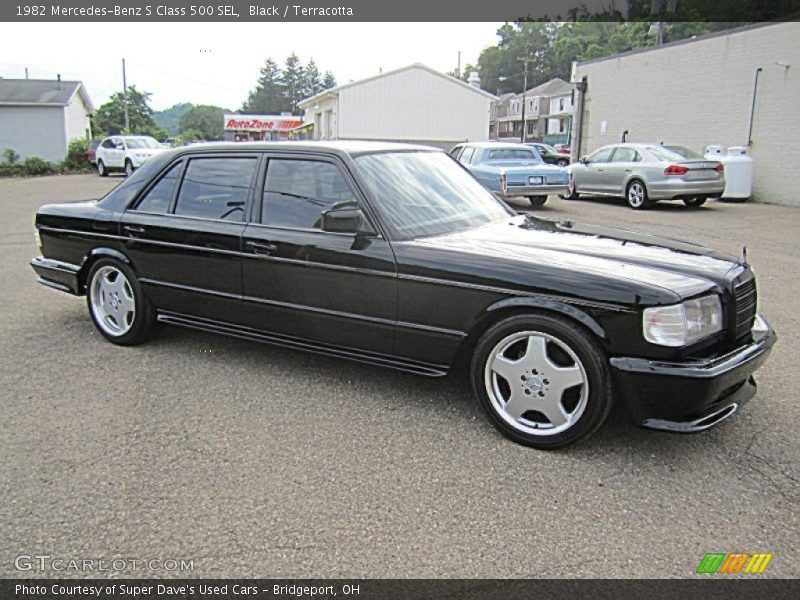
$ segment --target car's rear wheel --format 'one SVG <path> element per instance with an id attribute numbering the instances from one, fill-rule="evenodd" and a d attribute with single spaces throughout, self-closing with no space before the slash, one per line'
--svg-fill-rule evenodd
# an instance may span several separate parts
<path id="1" fill-rule="evenodd" d="M 132 162 L 130 159 L 126 159 L 124 168 L 126 177 L 130 177 L 133 173 L 134 171 L 134 167 Z"/>
<path id="2" fill-rule="evenodd" d="M 555 164 L 560 167 L 567 167 L 569 164 L 569 160 L 567 159 L 558 159 Z"/>
<path id="3" fill-rule="evenodd" d="M 698 208 L 704 205 L 707 201 L 707 197 L 703 196 L 697 196 L 699 197 L 684 198 L 683 201 L 687 208 Z"/>
<path id="4" fill-rule="evenodd" d="M 636 210 L 646 209 L 653 205 L 649 199 L 646 187 L 642 181 L 638 180 L 633 180 L 628 185 L 626 189 L 626 201 L 630 207 Z"/>
<path id="5" fill-rule="evenodd" d="M 530 314 L 510 317 L 491 327 L 478 342 L 472 359 L 471 374 L 473 389 L 481 406 L 492 424 L 505 435 L 518 443 L 542 449 L 555 449 L 574 443 L 591 435 L 608 416 L 612 403 L 611 378 L 603 352 L 590 335 L 568 320 L 544 314 Z"/>
<path id="6" fill-rule="evenodd" d="M 133 345 L 146 340 L 152 332 L 155 319 L 155 312 L 151 303 L 144 295 L 133 272 L 127 265 L 113 259 L 101 259 L 92 265 L 87 278 L 87 303 L 92 320 L 99 331 L 107 340 L 120 345 Z"/>
<path id="7" fill-rule="evenodd" d="M 540 207 L 544 205 L 547 200 L 547 196 L 529 196 L 528 199 L 530 203 L 533 207 Z"/>
<path id="8" fill-rule="evenodd" d="M 97 163 L 97 169 L 99 176 L 104 177 L 108 176 L 108 172 L 105 165 L 102 160 L 98 160 Z"/>

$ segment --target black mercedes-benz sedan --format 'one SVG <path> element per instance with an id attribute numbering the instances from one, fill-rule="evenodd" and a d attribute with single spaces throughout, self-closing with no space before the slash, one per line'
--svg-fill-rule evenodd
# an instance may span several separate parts
<path id="1" fill-rule="evenodd" d="M 429 376 L 444 376 L 458 363 L 468 367 L 475 396 L 491 422 L 510 439 L 539 448 L 559 448 L 588 436 L 602 424 L 615 400 L 623 402 L 636 425 L 675 432 L 699 432 L 726 420 L 757 392 L 752 373 L 765 361 L 777 337 L 756 308 L 756 280 L 747 262 L 703 246 L 639 233 L 517 214 L 483 187 L 447 153 L 421 146 L 362 142 L 198 144 L 155 156 L 101 200 L 47 205 L 38 210 L 35 221 L 42 254 L 31 262 L 43 285 L 86 298 L 89 312 L 99 332 L 113 344 L 128 345 L 143 342 L 160 322 L 326 354 Z"/>

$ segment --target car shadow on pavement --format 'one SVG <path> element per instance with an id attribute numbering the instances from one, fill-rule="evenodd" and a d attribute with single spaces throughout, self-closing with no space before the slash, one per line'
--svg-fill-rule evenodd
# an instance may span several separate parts
<path id="1" fill-rule="evenodd" d="M 445 378 L 429 378 L 332 357 L 173 327 L 164 327 L 148 345 L 170 354 L 187 350 L 196 355 L 197 348 L 213 348 L 215 357 L 255 371 L 257 375 L 263 374 L 263 365 L 268 363 L 270 374 L 295 379 L 300 390 L 306 376 L 337 390 L 353 386 L 355 394 L 370 400 L 385 399 L 387 410 L 419 411 L 420 423 L 432 417 L 451 423 L 455 430 L 482 428 L 480 435 L 487 435 L 491 445 L 513 444 L 494 429 L 486 419 L 474 398 L 466 369 L 457 367 Z M 733 432 L 737 428 L 730 423 L 723 424 L 718 430 L 694 435 L 681 435 L 647 430 L 634 425 L 627 416 L 622 399 L 617 398 L 608 419 L 590 438 L 581 443 L 556 451 L 577 458 L 594 460 L 615 455 L 642 456 L 646 462 L 658 454 L 660 460 L 688 461 L 703 451 L 718 452 L 725 428 Z M 517 446 L 521 451 L 538 452 L 537 450 Z"/>

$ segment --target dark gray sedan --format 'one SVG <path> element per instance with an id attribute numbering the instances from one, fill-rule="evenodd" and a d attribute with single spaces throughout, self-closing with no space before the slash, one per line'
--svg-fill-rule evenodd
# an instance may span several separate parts
<path id="1" fill-rule="evenodd" d="M 624 197 L 632 209 L 647 209 L 659 200 L 681 200 L 689 207 L 695 208 L 703 205 L 708 198 L 719 197 L 725 188 L 724 167 L 719 161 L 708 160 L 701 157 L 686 157 L 666 147 L 652 144 L 616 144 L 603 147 L 569 167 L 569 190 L 565 198 L 576 199 L 582 194 Z"/>

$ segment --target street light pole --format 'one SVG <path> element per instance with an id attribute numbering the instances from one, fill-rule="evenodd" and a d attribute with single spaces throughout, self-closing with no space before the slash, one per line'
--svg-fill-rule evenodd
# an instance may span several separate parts
<path id="1" fill-rule="evenodd" d="M 125 58 L 123 58 L 122 61 L 123 90 L 124 116 L 124 120 L 126 133 L 130 133 L 129 126 L 128 96 L 127 89 L 126 73 L 126 69 Z"/>
<path id="2" fill-rule="evenodd" d="M 525 143 L 526 131 L 525 115 L 526 113 L 526 95 L 527 87 L 528 65 L 530 59 L 526 57 L 522 59 L 524 62 L 524 79 L 522 97 L 522 109 L 521 113 L 522 123 L 520 139 L 521 143 Z"/>

